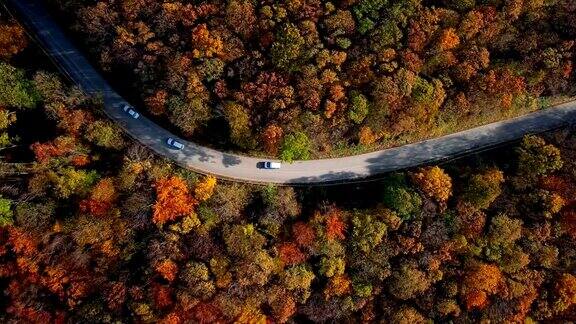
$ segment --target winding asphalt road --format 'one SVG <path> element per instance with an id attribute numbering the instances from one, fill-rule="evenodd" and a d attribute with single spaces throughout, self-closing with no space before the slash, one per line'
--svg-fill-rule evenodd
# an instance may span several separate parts
<path id="1" fill-rule="evenodd" d="M 105 113 L 117 123 L 132 137 L 158 154 L 176 162 L 182 166 L 204 174 L 211 174 L 221 178 L 256 183 L 297 184 L 324 184 L 358 180 L 383 173 L 446 160 L 515 140 L 529 133 L 536 133 L 564 126 L 576 120 L 576 101 L 571 102 L 516 118 L 479 127 L 445 136 L 416 143 L 360 155 L 330 159 L 299 161 L 289 164 L 285 163 L 280 170 L 260 170 L 256 166 L 261 159 L 225 153 L 181 140 L 186 146 L 182 151 L 175 151 L 168 148 L 165 142 L 168 137 L 178 138 L 144 116 L 134 120 L 121 110 L 120 105 L 127 102 L 117 93 L 110 86 L 66 36 L 54 20 L 48 14 L 38 0 L 6 0 L 16 12 L 20 20 L 64 72 L 86 93 L 103 96 Z"/>

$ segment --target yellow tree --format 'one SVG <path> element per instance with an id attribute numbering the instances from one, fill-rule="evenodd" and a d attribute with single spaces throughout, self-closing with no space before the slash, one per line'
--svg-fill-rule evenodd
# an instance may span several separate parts
<path id="1" fill-rule="evenodd" d="M 442 169 L 437 166 L 432 167 L 421 168 L 416 172 L 411 175 L 413 180 L 427 196 L 436 200 L 439 202 L 446 202 L 452 194 L 452 182 L 450 176 Z"/>
<path id="2" fill-rule="evenodd" d="M 217 181 L 215 177 L 211 176 L 207 176 L 195 187 L 194 194 L 195 198 L 200 202 L 208 200 L 213 194 Z"/>
<path id="3" fill-rule="evenodd" d="M 192 54 L 194 58 L 210 58 L 216 56 L 222 55 L 224 50 L 223 43 L 219 36 L 208 30 L 207 25 L 205 24 L 200 24 L 193 28 L 192 33 L 192 44 L 193 48 Z"/>
<path id="4" fill-rule="evenodd" d="M 351 293 L 351 280 L 345 275 L 337 275 L 332 277 L 331 277 L 324 291 L 325 298 L 327 300 L 334 296 L 342 296 Z"/>

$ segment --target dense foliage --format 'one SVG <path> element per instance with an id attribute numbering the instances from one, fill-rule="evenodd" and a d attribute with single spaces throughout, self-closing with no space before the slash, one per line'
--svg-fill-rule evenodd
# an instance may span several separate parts
<path id="1" fill-rule="evenodd" d="M 5 62 L 0 69 L 11 73 L 0 76 L 15 81 L 16 89 L 0 81 L 0 93 L 18 93 L 0 98 L 1 129 L 9 145 L 0 147 L 0 291 L 0 322 L 51 323 L 73 322 L 90 323 L 131 322 L 154 323 L 227 322 L 254 323 L 299 321 L 423 323 L 431 319 L 437 322 L 479 322 L 568 321 L 576 319 L 576 172 L 576 134 L 572 129 L 543 137 L 527 136 L 502 164 L 475 159 L 467 163 L 428 167 L 390 175 L 380 183 L 355 187 L 297 189 L 269 186 L 261 187 L 229 183 L 194 174 L 153 156 L 148 150 L 127 140 L 116 126 L 102 116 L 99 102 L 62 83 L 57 76 L 45 72 L 27 73 Z M 19 126 L 19 117 L 33 109 L 46 116 L 43 127 L 56 126 L 49 137 L 27 144 L 25 133 L 32 130 Z M 30 163 L 13 151 L 22 146 L 29 146 L 35 160 Z M 303 146 L 295 135 L 295 148 Z"/>
<path id="2" fill-rule="evenodd" d="M 211 120 L 226 121 L 229 129 L 229 142 L 244 150 L 263 150 L 288 160 L 321 155 L 338 154 L 339 150 L 358 143 L 363 148 L 391 145 L 449 132 L 546 106 L 547 99 L 572 92 L 576 28 L 576 8 L 571 0 L 490 0 L 478 1 L 456 0 L 339 0 L 331 2 L 322 0 L 256 1 L 249 0 L 171 1 L 142 0 L 84 1 L 52 0 L 74 17 L 75 29 L 81 33 L 103 68 L 125 83 L 129 74 L 134 82 L 134 89 L 151 114 L 170 121 L 185 136 L 219 134 L 223 131 L 222 123 L 210 124 Z"/>

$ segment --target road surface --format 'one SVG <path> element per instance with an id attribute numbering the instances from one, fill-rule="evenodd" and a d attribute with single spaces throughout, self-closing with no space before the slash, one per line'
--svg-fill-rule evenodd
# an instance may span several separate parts
<path id="1" fill-rule="evenodd" d="M 125 101 L 119 94 L 115 92 L 99 73 L 65 35 L 61 29 L 42 7 L 40 0 L 6 0 L 17 13 L 21 21 L 64 72 L 85 92 L 103 96 L 105 113 L 117 123 L 132 137 L 158 154 L 172 160 L 182 166 L 203 174 L 211 174 L 221 178 L 254 183 L 298 184 L 325 184 L 360 180 L 383 173 L 446 160 L 515 140 L 529 133 L 536 133 L 564 126 L 576 120 L 576 102 L 570 102 L 550 109 L 440 137 L 411 144 L 360 155 L 329 159 L 298 161 L 291 164 L 284 163 L 280 170 L 259 170 L 256 166 L 262 159 L 222 152 L 179 139 L 187 146 L 181 151 L 170 150 L 165 143 L 168 137 L 179 138 L 143 116 L 134 120 L 119 108 Z"/>

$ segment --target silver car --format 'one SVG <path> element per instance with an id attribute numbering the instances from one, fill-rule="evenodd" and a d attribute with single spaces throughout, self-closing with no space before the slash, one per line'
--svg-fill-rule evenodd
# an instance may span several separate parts
<path id="1" fill-rule="evenodd" d="M 184 144 L 181 143 L 170 137 L 166 141 L 167 144 L 171 147 L 178 150 L 182 150 L 184 148 Z"/>
<path id="2" fill-rule="evenodd" d="M 132 118 L 137 119 L 139 118 L 140 114 L 136 111 L 130 106 L 126 104 L 123 104 L 122 107 L 123 111 L 124 111 L 129 114 Z"/>
<path id="3" fill-rule="evenodd" d="M 281 168 L 281 164 L 280 162 L 265 161 L 262 165 L 264 169 L 279 169 Z"/>

